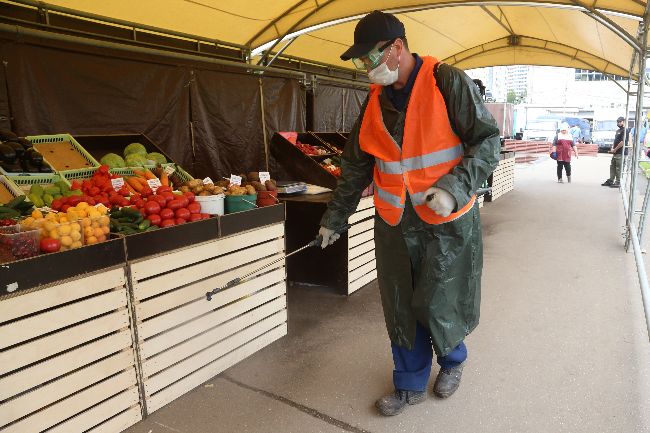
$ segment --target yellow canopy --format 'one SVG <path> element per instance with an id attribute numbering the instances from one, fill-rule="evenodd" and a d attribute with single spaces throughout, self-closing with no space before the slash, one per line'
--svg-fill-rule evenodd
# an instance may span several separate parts
<path id="1" fill-rule="evenodd" d="M 411 51 L 431 55 L 464 69 L 495 65 L 530 64 L 590 69 L 627 76 L 639 25 L 646 10 L 646 0 L 572 0 L 516 1 L 435 0 L 426 2 L 397 0 L 273 0 L 122 0 L 100 1 L 76 0 L 50 0 L 45 3 L 101 16 L 243 45 L 253 50 L 266 47 L 276 51 L 284 46 L 287 37 L 296 37 L 283 54 L 349 68 L 352 64 L 340 61 L 339 56 L 352 42 L 354 27 L 359 18 L 375 9 L 396 13 L 405 25 Z M 274 45 L 278 39 L 286 39 Z"/>

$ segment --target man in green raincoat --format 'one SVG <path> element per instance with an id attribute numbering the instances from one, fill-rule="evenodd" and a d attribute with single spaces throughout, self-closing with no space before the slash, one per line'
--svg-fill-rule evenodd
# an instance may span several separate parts
<path id="1" fill-rule="evenodd" d="M 478 205 L 475 201 L 475 193 L 498 165 L 500 150 L 500 137 L 496 123 L 484 106 L 476 85 L 462 71 L 428 57 L 422 57 L 409 52 L 403 24 L 393 15 L 376 11 L 361 19 L 354 31 L 354 45 L 340 57 L 345 60 L 352 59 L 356 66 L 367 71 L 373 87 L 351 132 L 341 160 L 342 176 L 321 222 L 322 247 L 332 244 L 339 236 L 335 231 L 343 227 L 356 208 L 364 190 L 373 180 L 375 189 L 375 248 L 379 288 L 395 366 L 393 372 L 394 392 L 377 400 L 376 406 L 382 415 L 397 415 L 407 406 L 423 402 L 426 398 L 434 350 L 440 369 L 432 390 L 437 397 L 447 398 L 458 388 L 467 354 L 464 338 L 478 325 L 482 266 L 482 239 Z M 432 121 L 424 113 L 434 113 Z"/>

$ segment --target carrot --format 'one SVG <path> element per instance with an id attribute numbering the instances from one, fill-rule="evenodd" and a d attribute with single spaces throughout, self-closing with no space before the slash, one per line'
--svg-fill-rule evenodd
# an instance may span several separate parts
<path id="1" fill-rule="evenodd" d="M 130 193 L 134 194 L 138 192 L 127 182 L 129 181 L 125 181 L 124 185 Z"/>
<path id="2" fill-rule="evenodd" d="M 145 172 L 142 170 L 138 170 L 134 168 L 132 168 L 132 170 L 135 176 L 142 178 L 146 178 Z"/>
<path id="3" fill-rule="evenodd" d="M 149 180 L 152 179 L 157 179 L 156 175 L 150 171 L 151 170 L 145 168 L 144 173 L 144 177 Z"/>
<path id="4" fill-rule="evenodd" d="M 144 187 L 140 182 L 139 182 L 137 177 L 126 177 L 125 179 L 128 184 L 137 192 L 141 192 Z"/>
<path id="5" fill-rule="evenodd" d="M 164 170 L 161 174 L 160 179 L 161 184 L 164 186 L 169 186 L 169 178 L 166 172 Z"/>

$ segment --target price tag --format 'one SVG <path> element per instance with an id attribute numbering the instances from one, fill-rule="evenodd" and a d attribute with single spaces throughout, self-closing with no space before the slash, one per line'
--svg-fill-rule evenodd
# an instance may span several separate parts
<path id="1" fill-rule="evenodd" d="M 266 181 L 271 179 L 270 174 L 269 172 L 259 172 L 259 178 L 261 183 L 264 184 Z"/>
<path id="2" fill-rule="evenodd" d="M 124 186 L 125 182 L 123 178 L 122 177 L 118 177 L 118 178 L 111 179 L 111 182 L 114 190 L 117 191 L 121 189 Z"/>
<path id="3" fill-rule="evenodd" d="M 241 186 L 241 183 L 242 179 L 240 176 L 234 175 L 231 174 L 230 180 L 230 184 L 238 185 Z"/>
<path id="4" fill-rule="evenodd" d="M 156 179 L 149 179 L 148 178 L 147 183 L 153 192 L 157 192 L 155 191 L 162 185 L 159 179 L 155 178 Z"/>
<path id="5" fill-rule="evenodd" d="M 204 181 L 202 181 L 204 185 L 207 184 L 214 184 L 214 183 L 209 176 L 202 180 Z"/>
<path id="6" fill-rule="evenodd" d="M 168 176 L 175 172 L 175 167 L 172 165 L 168 165 L 170 166 L 165 167 L 164 171 Z"/>

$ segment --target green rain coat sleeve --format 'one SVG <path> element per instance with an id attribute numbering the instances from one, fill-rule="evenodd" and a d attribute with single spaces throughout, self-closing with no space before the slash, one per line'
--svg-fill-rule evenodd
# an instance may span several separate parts
<path id="1" fill-rule="evenodd" d="M 500 139 L 499 130 L 493 118 L 484 106 L 474 82 L 464 73 L 456 68 L 445 64 L 441 64 L 436 74 L 437 84 L 445 101 L 451 126 L 464 145 L 464 157 L 461 163 L 455 167 L 451 173 L 440 178 L 434 186 L 445 190 L 452 194 L 456 200 L 457 210 L 465 206 L 476 191 L 496 168 L 500 158 Z"/>
<path id="2" fill-rule="evenodd" d="M 332 200 L 328 204 L 328 208 L 321 220 L 321 226 L 334 230 L 338 229 L 345 225 L 348 219 L 355 211 L 363 192 L 372 181 L 375 162 L 374 157 L 361 150 L 358 140 L 360 127 L 367 103 L 367 98 L 361 109 L 360 115 L 351 131 L 343 153 L 341 157 L 341 176 L 337 182 L 337 187 L 334 192 Z"/>

